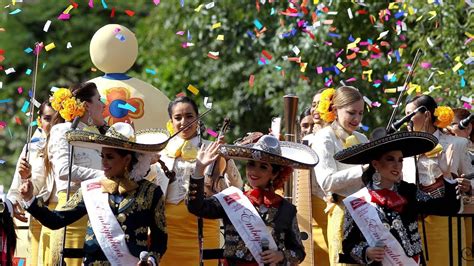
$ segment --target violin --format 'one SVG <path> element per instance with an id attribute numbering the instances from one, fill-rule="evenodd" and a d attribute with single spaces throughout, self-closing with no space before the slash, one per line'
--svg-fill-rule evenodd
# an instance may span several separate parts
<path id="1" fill-rule="evenodd" d="M 205 173 L 205 177 L 210 179 L 211 181 L 211 189 L 213 193 L 215 193 L 219 192 L 218 189 L 218 185 L 220 180 L 224 178 L 224 174 L 226 170 L 227 165 L 227 161 L 223 156 L 219 156 L 217 159 L 208 166 Z M 219 131 L 217 138 L 219 140 L 223 138 L 228 129 L 230 124 L 230 120 L 229 118 L 225 118 L 222 126 Z"/>

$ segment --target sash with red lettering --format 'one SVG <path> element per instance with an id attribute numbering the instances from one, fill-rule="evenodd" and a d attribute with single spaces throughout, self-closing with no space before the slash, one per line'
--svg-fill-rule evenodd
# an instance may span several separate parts
<path id="1" fill-rule="evenodd" d="M 378 214 L 375 203 L 371 202 L 371 196 L 367 188 L 362 188 L 362 189 L 344 199 L 343 202 L 352 217 L 365 238 L 368 244 L 373 247 L 376 246 L 376 242 L 382 242 L 385 246 L 385 255 L 382 265 L 398 265 L 402 266 L 409 265 L 418 265 L 418 263 L 412 258 L 406 255 L 403 248 L 397 240 L 383 224 Z"/>
<path id="2" fill-rule="evenodd" d="M 86 180 L 81 183 L 81 187 L 84 201 L 88 214 L 91 226 L 102 250 L 106 256 L 109 262 L 113 265 L 121 265 L 125 266 L 137 264 L 138 260 L 139 259 L 130 254 L 125 239 L 125 235 L 121 227 L 111 209 L 108 202 L 109 194 L 102 192 L 100 181 L 97 177 L 96 179 Z"/>
<path id="3" fill-rule="evenodd" d="M 268 230 L 267 227 L 257 211 L 250 201 L 243 193 L 241 190 L 235 187 L 230 187 L 213 196 L 218 199 L 220 203 L 236 230 L 259 265 L 263 265 L 260 254 L 262 251 L 260 240 L 265 239 L 269 240 L 269 250 L 278 250 L 277 246 L 272 236 Z"/>

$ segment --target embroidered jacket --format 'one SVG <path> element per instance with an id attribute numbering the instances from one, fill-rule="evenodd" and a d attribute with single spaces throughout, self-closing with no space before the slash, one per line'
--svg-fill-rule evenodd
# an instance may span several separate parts
<path id="1" fill-rule="evenodd" d="M 166 252 L 167 242 L 166 222 L 164 214 L 164 199 L 163 194 L 160 188 L 154 184 L 146 180 L 142 180 L 138 182 L 139 187 L 135 190 L 121 196 L 113 194 L 109 194 L 109 204 L 112 211 L 115 215 L 125 234 L 125 239 L 129 250 L 132 255 L 138 258 L 141 251 L 147 251 L 158 260 Z M 27 210 L 46 227 L 55 230 L 71 224 L 87 214 L 87 210 L 83 199 L 82 190 L 79 189 L 66 204 L 61 211 L 51 211 L 39 200 L 35 199 Z M 91 226 L 88 224 L 85 238 L 84 249 L 85 254 L 84 261 L 85 266 L 93 263 L 106 262 L 107 258 L 102 251 Z M 148 229 L 150 229 L 150 238 L 148 238 Z"/>
<path id="2" fill-rule="evenodd" d="M 277 265 L 298 264 L 305 258 L 305 253 L 300 234 L 296 217 L 296 207 L 283 198 L 278 208 L 271 206 L 267 208 L 262 208 L 256 207 L 264 222 L 271 231 L 272 236 L 276 243 L 279 250 L 283 252 L 285 260 Z M 237 261 L 250 262 L 255 260 L 239 235 L 234 226 L 233 226 L 219 202 L 215 197 L 204 198 L 204 179 L 198 179 L 190 178 L 190 192 L 197 192 L 188 197 L 188 210 L 192 213 L 198 216 L 209 219 L 216 219 L 223 218 L 225 243 L 224 252 L 224 257 L 231 261 Z"/>
<path id="3" fill-rule="evenodd" d="M 417 216 L 420 212 L 424 214 L 443 215 L 456 214 L 460 207 L 460 201 L 456 199 L 456 184 L 452 184 L 444 181 L 445 189 L 445 196 L 442 198 L 434 198 L 418 189 L 415 185 L 402 181 L 395 186 L 395 190 L 400 196 L 404 197 L 407 202 L 402 211 L 398 212 L 387 207 L 376 205 L 376 209 L 381 220 L 385 227 L 389 229 L 392 234 L 398 241 L 403 248 L 407 256 L 412 257 L 418 255 L 422 252 L 422 245 L 420 236 L 418 230 Z M 344 254 L 341 254 L 341 262 L 367 264 L 366 257 L 366 250 L 369 246 L 363 235 L 349 213 L 346 209 L 344 225 L 343 248 Z"/>

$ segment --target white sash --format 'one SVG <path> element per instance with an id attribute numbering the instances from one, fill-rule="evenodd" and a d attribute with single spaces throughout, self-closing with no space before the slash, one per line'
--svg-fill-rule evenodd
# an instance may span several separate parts
<path id="1" fill-rule="evenodd" d="M 109 194 L 102 192 L 100 181 L 100 178 L 96 178 L 84 181 L 81 184 L 84 202 L 87 210 L 91 226 L 103 252 L 106 256 L 109 262 L 113 265 L 122 265 L 126 266 L 131 265 L 136 265 L 139 259 L 130 254 L 125 239 L 125 235 L 121 227 L 112 211 L 108 202 L 108 198 Z"/>
<path id="2" fill-rule="evenodd" d="M 269 250 L 278 250 L 277 246 L 272 236 L 268 231 L 267 227 L 261 218 L 259 214 L 248 198 L 243 193 L 241 190 L 232 186 L 213 196 L 217 198 L 232 223 L 247 247 L 259 265 L 263 265 L 260 254 L 262 251 L 260 240 L 266 238 L 269 242 Z"/>
<path id="3" fill-rule="evenodd" d="M 419 265 L 413 258 L 406 256 L 403 248 L 397 240 L 383 224 L 379 217 L 375 207 L 375 203 L 371 202 L 371 196 L 369 193 L 367 188 L 362 188 L 362 189 L 344 199 L 343 201 L 347 209 L 370 246 L 375 246 L 377 242 L 381 241 L 385 246 L 385 254 L 383 262 L 383 265 L 398 265 L 402 266 L 407 265 Z"/>

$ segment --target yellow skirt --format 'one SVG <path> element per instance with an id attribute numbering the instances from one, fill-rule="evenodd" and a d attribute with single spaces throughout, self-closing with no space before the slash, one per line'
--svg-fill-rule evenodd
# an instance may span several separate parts
<path id="1" fill-rule="evenodd" d="M 427 266 L 442 266 L 449 265 L 449 250 L 448 219 L 447 217 L 435 216 L 430 215 L 425 218 L 425 224 L 428 246 L 428 257 Z M 458 250 L 457 223 L 456 218 L 452 218 L 453 246 L 453 261 L 454 265 L 458 265 Z M 461 219 L 461 227 L 462 233 L 461 232 L 462 240 L 461 238 L 462 248 L 465 248 L 465 234 L 464 219 Z M 423 244 L 424 246 L 422 224 L 420 220 L 419 225 L 419 230 Z M 464 260 L 462 265 L 466 265 L 467 261 Z M 425 245 L 424 248 L 426 250 Z"/>
<path id="2" fill-rule="evenodd" d="M 70 225 L 67 226 L 66 235 L 66 239 L 65 248 L 83 248 L 88 218 L 86 214 L 85 216 Z M 60 229 L 52 231 L 51 238 L 51 260 L 45 265 L 56 265 L 59 263 L 61 254 L 63 235 L 64 229 Z M 55 210 L 60 210 L 66 203 L 66 192 L 58 192 L 58 202 Z M 67 266 L 82 266 L 82 259 L 70 259 L 66 258 L 65 261 Z"/>
<path id="3" fill-rule="evenodd" d="M 164 266 L 187 265 L 199 265 L 199 248 L 197 232 L 197 217 L 194 215 L 188 212 L 186 204 L 183 201 L 178 204 L 166 204 L 165 209 L 165 214 L 167 223 L 168 237 L 168 241 L 167 250 L 160 262 L 160 265 Z M 204 228 L 203 232 L 204 236 L 204 249 L 210 249 L 219 248 L 219 220 L 212 220 L 204 219 Z M 215 265 L 217 264 L 216 260 L 206 260 L 204 265 Z"/>
<path id="4" fill-rule="evenodd" d="M 312 198 L 312 213 L 313 221 L 312 226 L 313 248 L 315 263 L 316 266 L 322 265 L 326 266 L 329 265 L 328 246 L 328 242 L 327 229 L 328 219 L 327 215 L 324 211 L 326 205 L 325 201 L 313 195 Z"/>
<path id="5" fill-rule="evenodd" d="M 31 221 L 30 222 L 28 235 L 28 239 L 30 242 L 29 252 L 27 253 L 31 256 L 26 261 L 28 266 L 29 265 L 36 266 L 40 264 L 38 264 L 39 258 L 38 260 L 40 236 L 42 231 L 42 225 L 35 218 L 31 217 L 30 216 Z"/>
<path id="6" fill-rule="evenodd" d="M 330 265 L 353 265 L 349 264 L 338 263 L 339 259 L 339 254 L 343 252 L 342 246 L 343 234 L 343 230 L 344 216 L 345 208 L 342 202 L 340 202 L 333 207 L 328 213 L 328 218 L 327 235 L 328 239 L 329 259 Z"/>
<path id="7" fill-rule="evenodd" d="M 41 230 L 41 233 L 39 239 L 38 256 L 37 261 L 39 266 L 47 265 L 51 265 L 52 258 L 51 253 L 50 238 L 53 231 L 47 227 L 43 226 Z M 57 202 L 51 202 L 47 205 L 50 210 L 54 210 L 57 206 Z"/>

